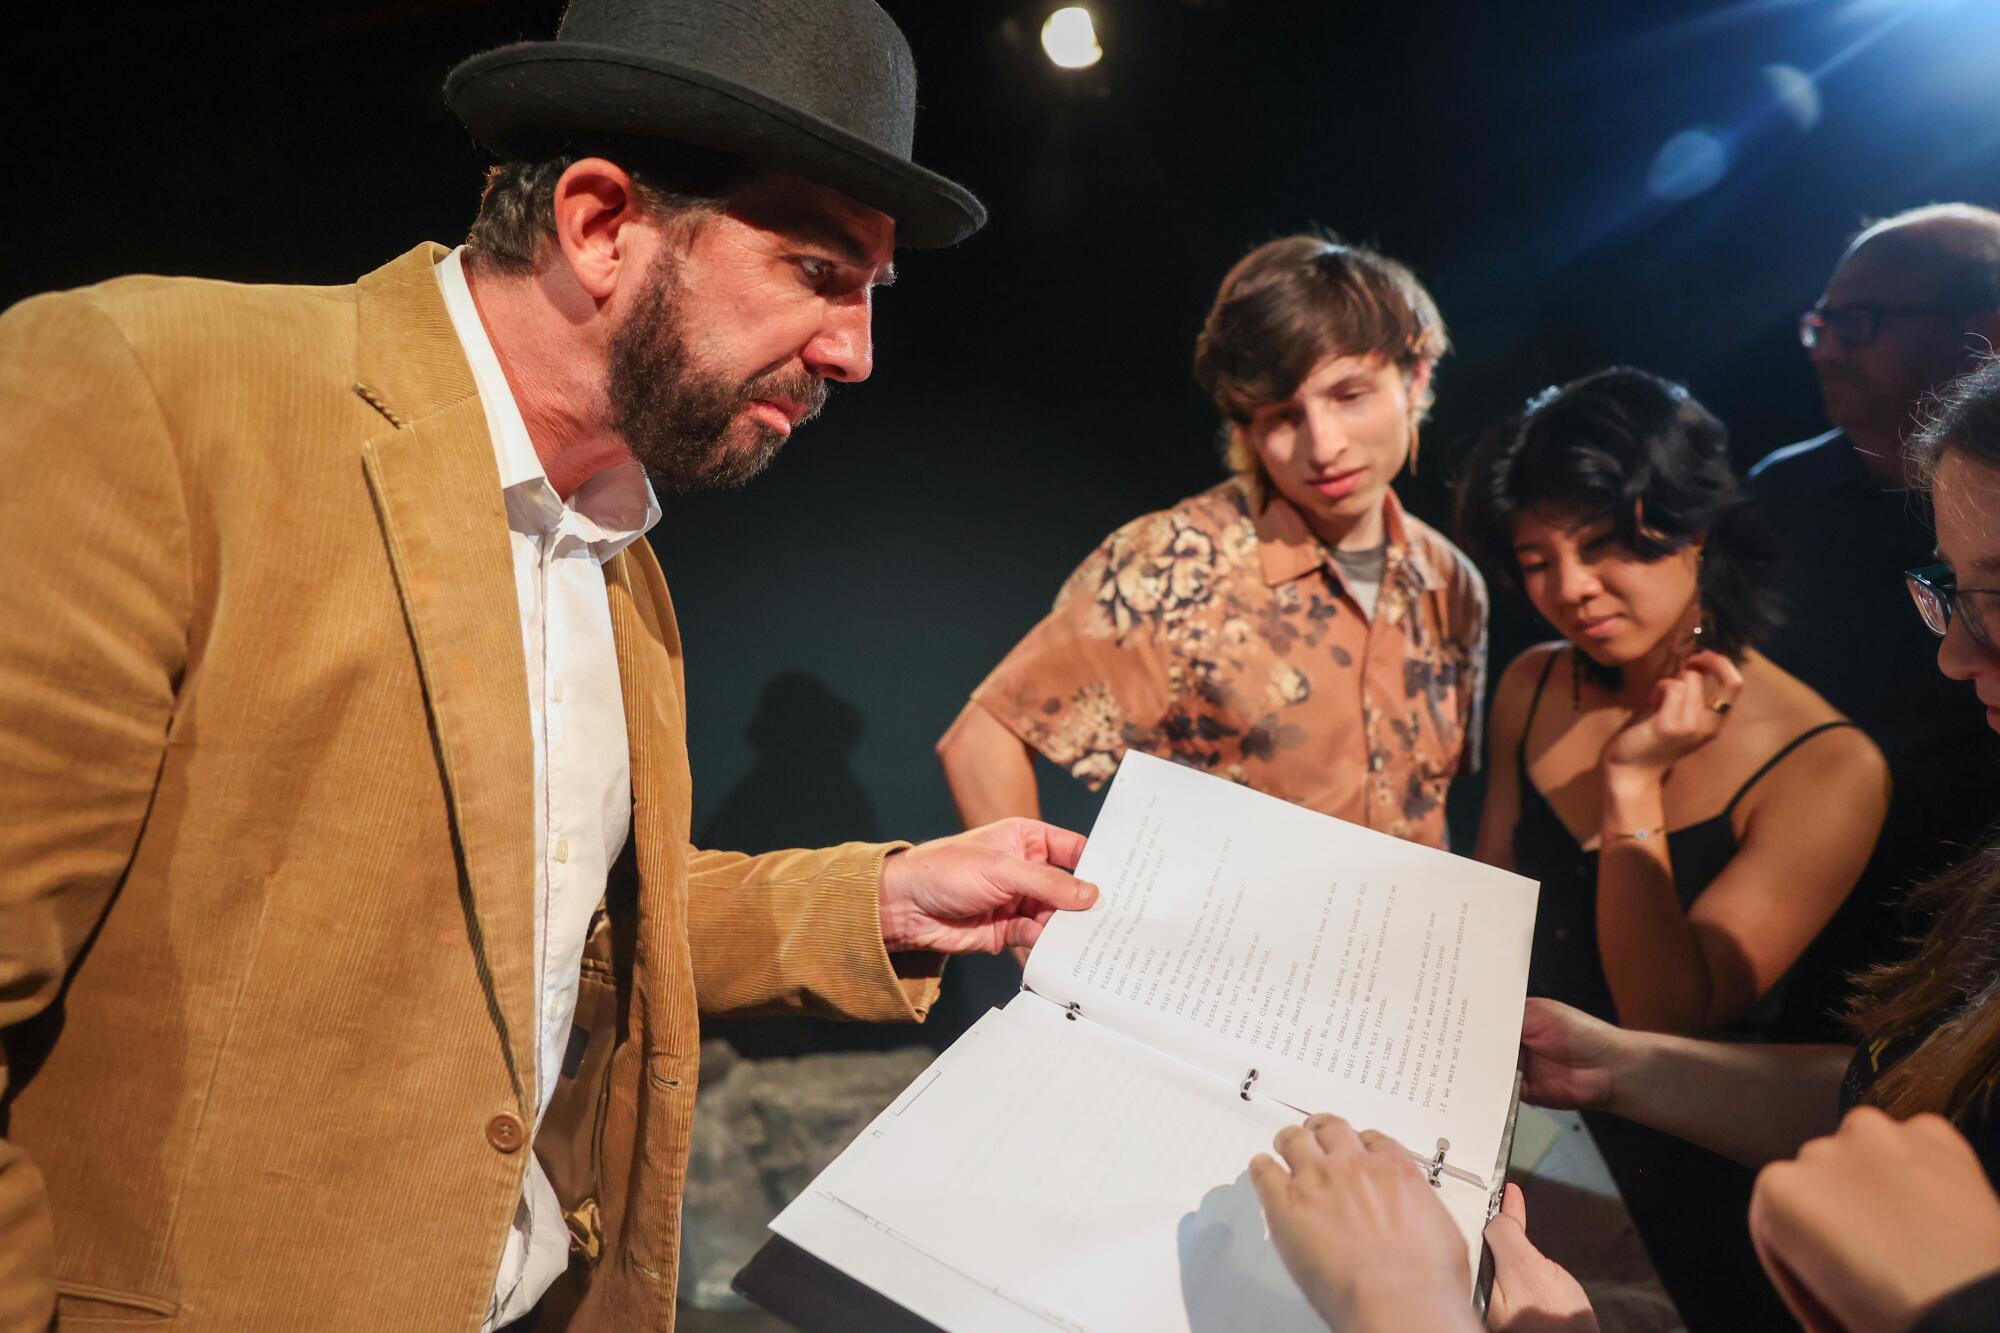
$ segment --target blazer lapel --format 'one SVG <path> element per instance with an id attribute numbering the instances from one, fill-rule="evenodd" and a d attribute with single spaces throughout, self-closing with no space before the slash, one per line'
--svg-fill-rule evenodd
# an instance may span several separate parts
<path id="1" fill-rule="evenodd" d="M 663 583 L 656 586 L 642 539 L 606 566 L 606 585 L 627 725 L 634 804 L 633 833 L 643 879 L 656 884 L 667 881 L 665 858 L 680 856 L 687 845 L 690 790 L 683 709 L 677 665 L 678 641 L 674 626 L 652 623 L 664 601 Z"/>
<path id="2" fill-rule="evenodd" d="M 386 418 L 386 428 L 363 442 L 362 457 L 421 674 L 460 867 L 460 894 L 474 954 L 522 1114 L 532 1122 L 535 1048 L 533 753 L 520 625 L 507 524 L 489 427 L 431 269 L 443 250 L 425 245 L 362 280 L 359 291 L 360 337 L 356 392 Z"/>

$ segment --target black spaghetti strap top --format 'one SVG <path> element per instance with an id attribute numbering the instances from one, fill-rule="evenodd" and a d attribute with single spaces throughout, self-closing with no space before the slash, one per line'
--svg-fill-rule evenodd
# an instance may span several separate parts
<path id="1" fill-rule="evenodd" d="M 1512 837 L 1516 872 L 1542 882 L 1529 975 L 1529 993 L 1557 999 L 1614 1022 L 1615 1008 L 1604 976 L 1594 928 L 1598 854 L 1581 846 L 1528 776 L 1525 746 L 1547 682 L 1563 651 L 1551 652 L 1537 683 L 1516 757 L 1522 808 Z M 1780 748 L 1744 782 L 1720 814 L 1665 834 L 1677 897 L 1686 911 L 1739 850 L 1731 818 L 1740 801 L 1768 772 L 1800 746 L 1824 732 L 1854 725 L 1836 720 L 1811 727 Z M 1782 1012 L 1783 981 L 1722 1036 L 1769 1039 Z"/>

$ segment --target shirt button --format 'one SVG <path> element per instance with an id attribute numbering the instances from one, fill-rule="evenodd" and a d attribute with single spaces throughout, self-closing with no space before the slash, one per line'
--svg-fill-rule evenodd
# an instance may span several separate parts
<path id="1" fill-rule="evenodd" d="M 554 850 L 554 859 L 559 863 L 566 863 L 569 855 L 569 848 L 566 838 L 558 838 Z"/>
<path id="2" fill-rule="evenodd" d="M 491 1146 L 500 1152 L 510 1154 L 519 1150 L 525 1144 L 526 1134 L 522 1120 L 512 1112 L 502 1112 L 490 1118 L 485 1131 L 487 1140 Z"/>
<path id="3" fill-rule="evenodd" d="M 1385 765 L 1385 757 L 1380 751 L 1370 754 L 1369 767 L 1371 772 L 1381 772 Z"/>

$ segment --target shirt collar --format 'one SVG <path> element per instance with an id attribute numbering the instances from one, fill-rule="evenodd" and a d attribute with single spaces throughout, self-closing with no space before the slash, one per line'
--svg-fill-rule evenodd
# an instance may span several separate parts
<path id="1" fill-rule="evenodd" d="M 1279 586 L 1332 563 L 1321 540 L 1311 532 L 1302 514 L 1268 482 L 1253 488 L 1264 496 L 1255 521 L 1262 573 L 1266 586 Z M 1392 571 L 1405 569 L 1423 591 L 1443 586 L 1424 551 L 1411 545 L 1405 514 L 1398 498 L 1392 490 L 1384 492 L 1384 516 L 1388 548 L 1385 582 Z"/>
<path id="2" fill-rule="evenodd" d="M 605 560 L 648 531 L 662 516 L 655 492 L 636 460 L 610 468 L 587 479 L 566 506 L 550 484 L 477 309 L 464 272 L 461 248 L 456 248 L 436 264 L 435 271 L 452 324 L 468 362 L 489 426 L 501 486 L 512 525 L 539 533 L 553 532 L 563 521 L 566 509 L 575 516 L 574 531 Z"/>

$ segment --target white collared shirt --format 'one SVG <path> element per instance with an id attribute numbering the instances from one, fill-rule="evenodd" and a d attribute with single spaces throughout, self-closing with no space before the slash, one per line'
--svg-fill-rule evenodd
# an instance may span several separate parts
<path id="1" fill-rule="evenodd" d="M 627 736 L 603 565 L 653 525 L 661 514 L 654 491 L 636 461 L 594 475 L 565 504 L 548 480 L 465 281 L 460 250 L 453 250 L 435 269 L 450 318 L 467 357 L 492 437 L 509 524 L 514 580 L 520 610 L 534 756 L 536 1035 L 536 1128 L 550 1105 L 575 1011 L 582 955 L 590 918 L 605 893 L 607 874 L 628 838 L 632 800 Z M 485 1327 L 491 1330 L 526 1315 L 566 1267 L 570 1237 L 552 1186 L 530 1152 L 524 1191 L 504 1246 Z"/>

